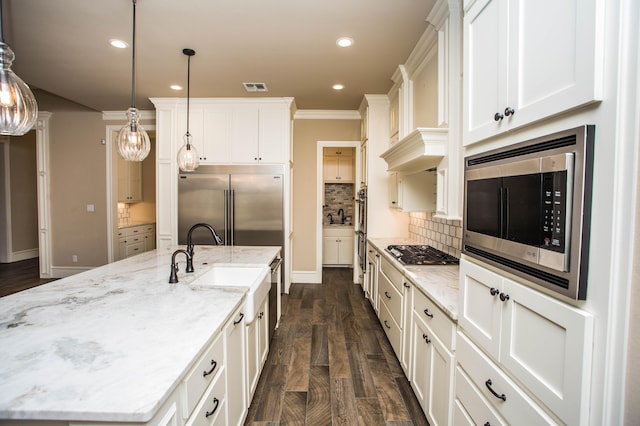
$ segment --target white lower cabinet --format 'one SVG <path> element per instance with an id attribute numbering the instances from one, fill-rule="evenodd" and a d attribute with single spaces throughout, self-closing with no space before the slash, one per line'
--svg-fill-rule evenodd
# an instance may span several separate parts
<path id="1" fill-rule="evenodd" d="M 452 339 L 452 333 L 455 333 L 455 324 L 421 292 L 415 288 L 414 293 L 414 300 L 412 332 L 412 350 L 411 383 L 417 398 L 421 405 L 430 425 L 447 425 L 451 422 L 454 385 L 454 372 L 455 362 L 453 350 L 455 346 L 455 339 Z"/>
<path id="2" fill-rule="evenodd" d="M 378 301 L 378 280 L 380 253 L 368 243 L 367 254 L 368 269 L 367 274 L 367 289 L 365 293 L 370 301 L 373 308 L 377 314 L 379 310 Z"/>
<path id="3" fill-rule="evenodd" d="M 327 228 L 323 230 L 323 265 L 340 265 L 353 266 L 354 254 L 354 232 L 352 227 L 338 227 L 336 228 Z"/>
<path id="4" fill-rule="evenodd" d="M 562 423 L 577 425 L 587 424 L 589 416 L 590 377 L 594 326 L 591 314 L 514 281 L 467 259 L 460 259 L 459 330 L 458 364 L 505 418 L 508 423 L 535 424 L 535 419 L 548 420 L 546 412 Z M 496 398 L 491 391 L 507 395 L 507 402 Z M 535 396 L 545 411 L 529 400 L 527 395 Z M 523 395 L 513 399 L 510 395 Z"/>
<path id="5" fill-rule="evenodd" d="M 244 319 L 243 306 L 235 312 L 230 321 L 225 328 L 225 352 L 227 368 L 226 382 L 227 394 L 227 424 L 236 426 L 243 424 L 247 409 L 246 376 L 246 354 L 245 337 L 246 329 Z"/>
<path id="6" fill-rule="evenodd" d="M 258 314 L 252 323 L 247 324 L 246 331 L 247 367 L 247 406 L 249 406 L 257 385 L 262 369 L 267 357 L 269 349 L 269 326 L 268 295 L 263 301 L 258 311 Z"/>
<path id="7" fill-rule="evenodd" d="M 404 295 L 403 286 L 404 278 L 401 272 L 394 267 L 387 259 L 381 256 L 378 274 L 379 319 L 395 353 L 399 360 L 402 359 L 403 335 L 403 317 Z"/>
<path id="8" fill-rule="evenodd" d="M 150 224 L 131 226 L 119 229 L 117 234 L 118 238 L 118 260 L 130 257 L 156 248 L 155 239 L 155 224 Z"/>

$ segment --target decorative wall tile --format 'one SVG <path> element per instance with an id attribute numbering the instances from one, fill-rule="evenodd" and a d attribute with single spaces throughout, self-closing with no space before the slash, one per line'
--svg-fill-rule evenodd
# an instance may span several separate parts
<path id="1" fill-rule="evenodd" d="M 354 213 L 354 184 L 334 183 L 326 183 L 324 186 L 324 190 L 323 223 L 325 225 L 330 223 L 329 214 L 333 217 L 334 223 L 338 223 L 339 219 L 338 210 L 342 208 L 344 211 L 345 218 L 347 218 L 346 223 L 353 223 Z"/>
<path id="2" fill-rule="evenodd" d="M 410 217 L 409 228 L 409 236 L 420 244 L 429 245 L 435 248 L 458 258 L 460 258 L 462 238 L 462 222 L 455 220 L 447 220 L 434 217 L 435 213 L 421 212 L 408 213 Z"/>

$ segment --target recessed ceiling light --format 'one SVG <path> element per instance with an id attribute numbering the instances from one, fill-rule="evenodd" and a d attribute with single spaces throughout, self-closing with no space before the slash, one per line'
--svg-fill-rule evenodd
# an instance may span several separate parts
<path id="1" fill-rule="evenodd" d="M 183 87 L 179 85 L 175 84 L 170 86 L 171 89 L 177 91 L 183 90 Z"/>
<path id="2" fill-rule="evenodd" d="M 348 47 L 353 45 L 354 41 L 354 40 L 348 37 L 340 37 L 336 42 L 336 44 L 340 47 Z"/>
<path id="3" fill-rule="evenodd" d="M 343 90 L 344 88 L 345 87 L 341 84 L 335 84 L 331 87 L 335 90 Z"/>
<path id="4" fill-rule="evenodd" d="M 129 45 L 125 41 L 117 39 L 110 39 L 109 42 L 110 45 L 116 48 L 123 49 L 128 47 Z"/>

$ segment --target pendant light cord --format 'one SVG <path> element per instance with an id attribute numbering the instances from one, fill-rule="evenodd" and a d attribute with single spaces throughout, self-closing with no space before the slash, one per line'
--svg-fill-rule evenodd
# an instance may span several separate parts
<path id="1" fill-rule="evenodd" d="M 132 50 L 132 87 L 131 104 L 132 108 L 135 108 L 135 44 L 136 46 L 135 39 L 136 17 L 136 0 L 132 0 L 133 8 L 133 19 Z"/>
<path id="2" fill-rule="evenodd" d="M 190 63 L 191 55 L 188 55 L 188 68 L 187 89 L 187 131 L 187 135 L 189 135 L 189 118 L 190 98 Z"/>

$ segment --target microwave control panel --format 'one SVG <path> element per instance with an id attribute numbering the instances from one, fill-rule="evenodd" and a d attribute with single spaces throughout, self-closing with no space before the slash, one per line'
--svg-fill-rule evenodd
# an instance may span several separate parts
<path id="1" fill-rule="evenodd" d="M 542 207 L 542 235 L 543 239 L 541 247 L 555 251 L 564 252 L 565 248 L 566 225 L 567 179 L 567 171 L 557 171 L 553 172 L 543 173 L 542 180 L 542 194 L 543 198 Z"/>

